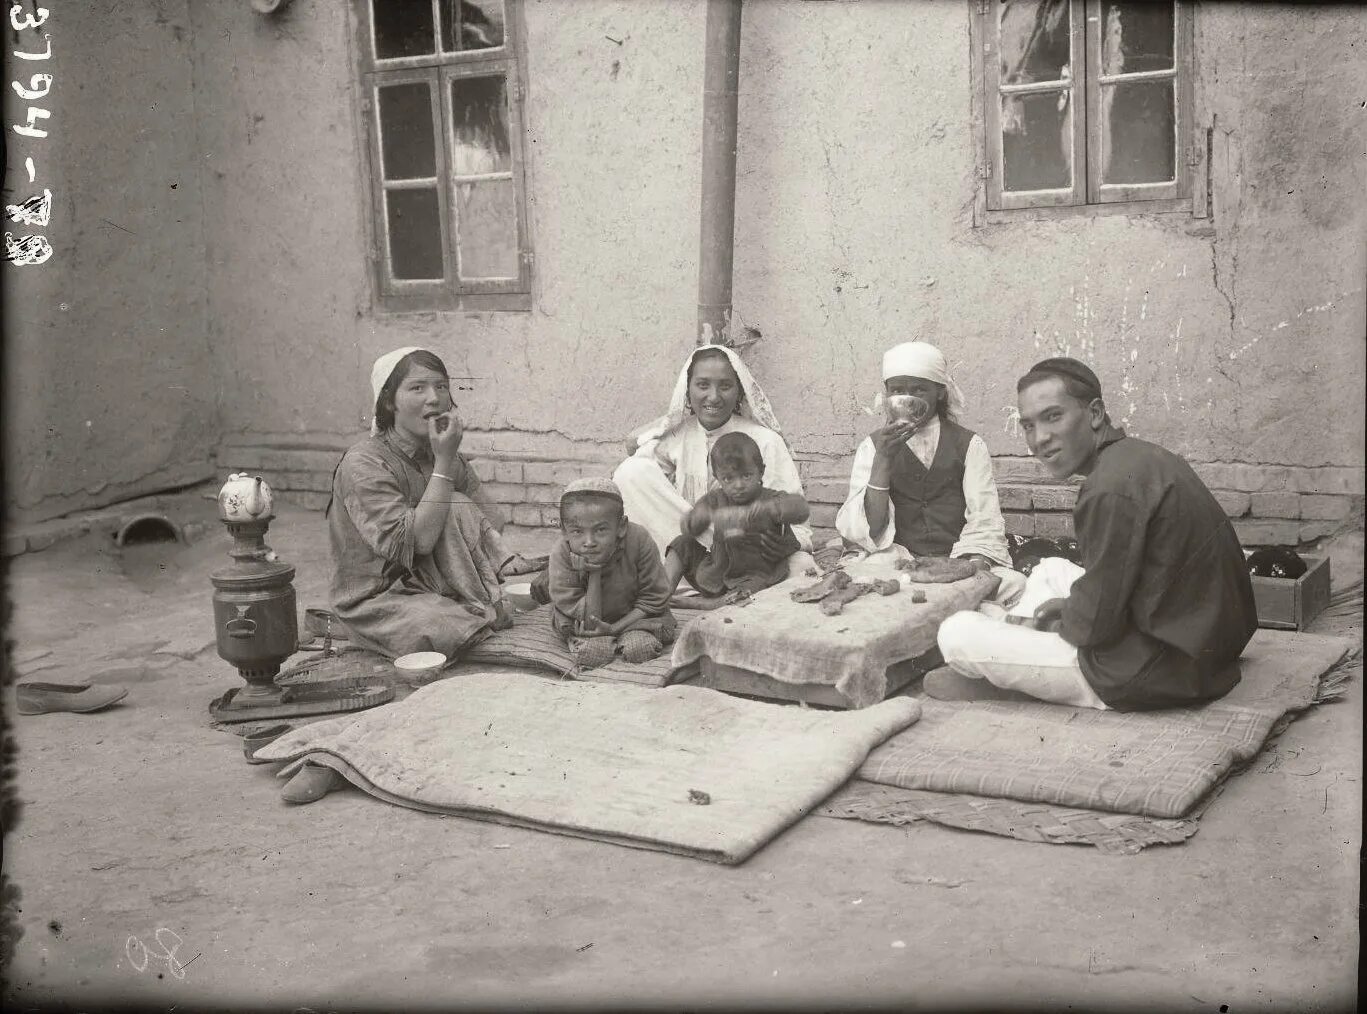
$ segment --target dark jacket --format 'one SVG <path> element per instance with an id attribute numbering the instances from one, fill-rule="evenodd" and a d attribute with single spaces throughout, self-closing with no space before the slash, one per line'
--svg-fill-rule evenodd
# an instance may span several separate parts
<path id="1" fill-rule="evenodd" d="M 1224 696 L 1240 679 L 1235 663 L 1257 627 L 1252 587 L 1237 535 L 1219 504 L 1183 458 L 1112 426 L 1104 437 L 1096 465 L 1084 481 L 1074 511 L 1074 525 L 1085 574 L 1073 585 L 1062 615 L 1061 636 L 1079 648 L 1079 662 L 1088 681 L 1107 705 L 1118 710 L 1143 710 L 1202 702 Z"/>

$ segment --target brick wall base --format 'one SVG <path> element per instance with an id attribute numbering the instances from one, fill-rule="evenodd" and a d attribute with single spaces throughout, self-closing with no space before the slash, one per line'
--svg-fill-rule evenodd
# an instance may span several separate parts
<path id="1" fill-rule="evenodd" d="M 1313 542 L 1333 532 L 1363 504 L 1364 469 L 1341 467 L 1308 468 L 1196 462 L 1193 466 L 1231 518 L 1244 546 L 1299 545 Z M 518 435 L 473 441 L 467 453 L 494 507 L 495 522 L 533 528 L 558 526 L 558 499 L 565 485 L 581 476 L 609 476 L 622 451 L 611 446 L 577 449 L 574 457 L 556 457 L 543 451 L 505 449 Z M 298 443 L 227 441 L 218 450 L 219 472 L 244 471 L 265 476 L 282 500 L 321 510 L 328 501 L 333 471 L 348 441 Z M 1008 533 L 1025 536 L 1070 537 L 1078 484 L 1054 482 L 1032 458 L 1000 457 L 993 462 Z M 819 544 L 834 536 L 834 517 L 847 492 L 849 461 L 799 457 L 798 464 L 812 509 L 812 522 Z"/>

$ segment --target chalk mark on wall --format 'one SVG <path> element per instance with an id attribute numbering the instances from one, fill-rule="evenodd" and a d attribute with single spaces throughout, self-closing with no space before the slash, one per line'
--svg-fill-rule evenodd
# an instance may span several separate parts
<path id="1" fill-rule="evenodd" d="M 1276 324 L 1267 334 L 1255 336 L 1239 348 L 1226 354 L 1229 361 L 1235 361 L 1253 349 L 1262 339 L 1288 327 L 1295 321 L 1308 315 L 1327 312 L 1336 308 L 1339 300 L 1362 291 L 1362 287 L 1335 293 L 1333 297 L 1326 302 L 1306 307 L 1297 313 L 1291 318 L 1285 319 Z"/>

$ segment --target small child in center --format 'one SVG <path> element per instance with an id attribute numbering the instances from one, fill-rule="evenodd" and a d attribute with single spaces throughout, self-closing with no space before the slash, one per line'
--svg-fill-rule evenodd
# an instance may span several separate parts
<path id="1" fill-rule="evenodd" d="M 626 662 L 641 663 L 657 657 L 675 637 L 676 623 L 668 607 L 671 591 L 656 543 L 644 528 L 626 519 L 621 491 L 610 479 L 586 478 L 569 483 L 560 500 L 561 538 L 550 558 L 548 578 L 552 626 L 565 640 L 576 663 L 587 669 L 607 664 L 619 653 Z"/>
<path id="2" fill-rule="evenodd" d="M 764 487 L 764 461 L 758 444 L 745 433 L 731 432 L 718 438 L 708 457 L 716 486 L 697 501 L 681 521 L 682 535 L 670 544 L 666 557 L 673 553 L 690 585 L 704 596 L 732 601 L 744 594 L 753 594 L 789 577 L 788 558 L 801 549 L 791 526 L 808 521 L 809 507 L 803 496 Z M 710 526 L 713 530 L 712 547 L 708 550 L 696 539 Z"/>

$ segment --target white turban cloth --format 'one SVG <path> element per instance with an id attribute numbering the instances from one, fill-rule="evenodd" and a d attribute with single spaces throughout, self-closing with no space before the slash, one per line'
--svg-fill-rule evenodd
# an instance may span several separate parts
<path id="1" fill-rule="evenodd" d="M 377 421 L 380 393 L 400 361 L 410 353 L 431 350 L 421 347 L 402 347 L 379 357 L 372 366 L 371 375 L 372 401 L 372 421 L 370 430 L 372 437 L 380 433 Z"/>
<path id="2" fill-rule="evenodd" d="M 944 355 L 938 348 L 927 343 L 914 341 L 902 343 L 891 348 L 883 356 L 882 377 L 885 382 L 894 377 L 904 376 L 926 380 L 945 386 L 947 393 L 949 415 L 960 420 L 965 413 L 965 401 L 961 390 L 950 375 Z"/>

